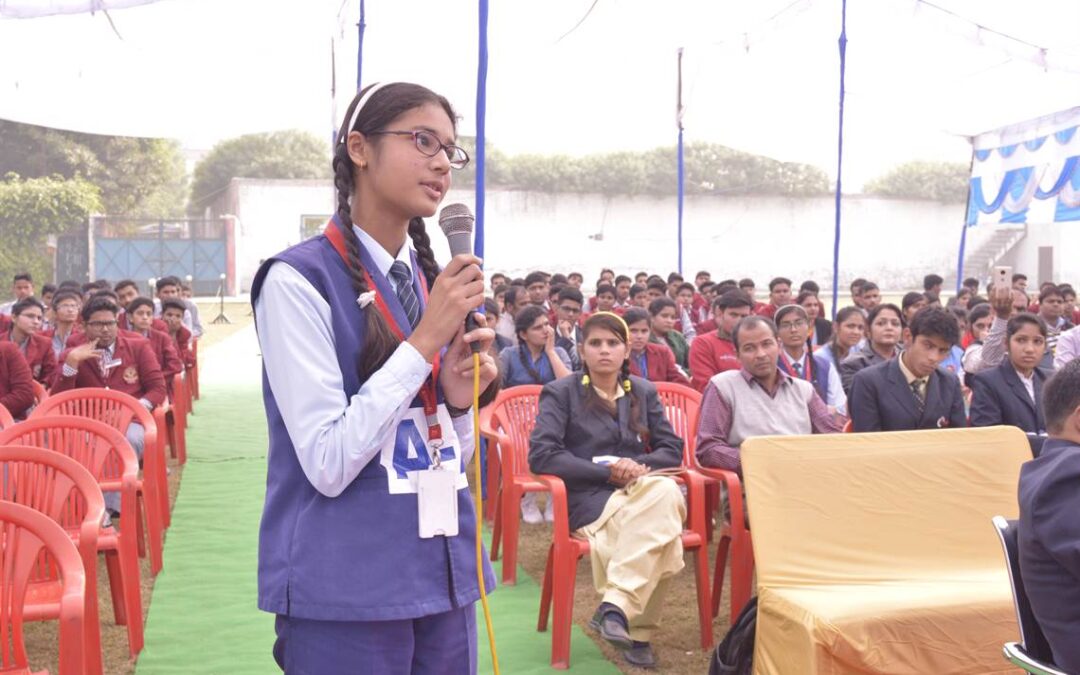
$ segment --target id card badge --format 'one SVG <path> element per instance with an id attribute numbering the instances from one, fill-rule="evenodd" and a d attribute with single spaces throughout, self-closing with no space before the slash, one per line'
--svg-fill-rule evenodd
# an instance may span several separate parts
<path id="1" fill-rule="evenodd" d="M 459 531 L 456 477 L 455 472 L 440 468 L 433 468 L 417 472 L 417 487 L 419 518 L 419 538 L 431 538 L 437 536 L 457 536 Z"/>

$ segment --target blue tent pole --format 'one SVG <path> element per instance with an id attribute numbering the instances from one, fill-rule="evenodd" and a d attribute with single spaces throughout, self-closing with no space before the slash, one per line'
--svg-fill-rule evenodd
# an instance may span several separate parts
<path id="1" fill-rule="evenodd" d="M 971 200 L 972 196 L 972 182 L 970 176 L 972 175 L 975 158 L 974 151 L 974 139 L 972 139 L 973 144 L 972 149 L 972 155 L 969 166 L 969 178 L 967 196 L 966 202 L 967 206 L 961 236 L 958 255 L 957 269 L 956 292 L 958 296 L 963 283 L 964 271 L 964 261 L 966 246 L 966 233 L 969 225 L 974 224 L 972 221 L 973 217 L 978 218 Z"/>
<path id="2" fill-rule="evenodd" d="M 360 12 L 358 26 L 358 41 L 357 64 L 357 71 L 356 88 L 358 92 L 361 88 L 362 60 L 364 36 L 366 26 L 365 17 L 365 4 L 364 0 L 360 0 Z"/>
<path id="3" fill-rule="evenodd" d="M 488 22 L 488 0 L 479 0 L 479 35 L 476 103 L 476 137 L 475 212 L 474 254 L 482 259 L 484 255 L 485 193 L 485 136 L 486 114 L 486 85 L 488 62 L 487 28 Z"/>
<path id="4" fill-rule="evenodd" d="M 847 40 L 846 35 L 846 10 L 847 0 L 842 1 L 842 27 L 839 39 L 840 73 L 839 120 L 837 175 L 835 198 L 835 224 L 833 258 L 833 272 L 832 317 L 835 321 L 837 311 L 839 288 L 839 257 L 841 234 L 841 207 L 843 140 L 844 116 L 846 49 Z"/>
<path id="5" fill-rule="evenodd" d="M 677 270 L 681 276 L 683 273 L 683 224 L 685 181 L 684 146 L 684 133 L 682 120 L 683 116 L 682 91 L 682 65 L 683 49 L 679 48 L 678 55 L 677 119 L 678 131 L 677 160 L 677 214 L 678 261 Z"/>

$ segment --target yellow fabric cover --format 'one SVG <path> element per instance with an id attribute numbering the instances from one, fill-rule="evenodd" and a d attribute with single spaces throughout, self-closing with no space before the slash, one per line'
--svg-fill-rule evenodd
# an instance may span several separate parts
<path id="1" fill-rule="evenodd" d="M 1019 636 L 1003 554 L 990 521 L 992 515 L 1017 516 L 1017 483 L 1021 464 L 1032 457 L 1025 434 L 1013 426 L 969 429 L 752 438 L 742 445 L 742 459 L 755 554 L 759 599 L 754 672 L 787 675 L 858 673 L 919 674 L 983 674 L 1015 671 L 1001 656 L 1002 644 Z"/>

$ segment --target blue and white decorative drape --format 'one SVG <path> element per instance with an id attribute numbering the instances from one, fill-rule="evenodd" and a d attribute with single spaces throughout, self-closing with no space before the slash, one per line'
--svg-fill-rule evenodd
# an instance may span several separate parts
<path id="1" fill-rule="evenodd" d="M 1043 223 L 1069 221 L 1080 221 L 1080 125 L 1080 107 L 978 136 L 973 139 L 974 153 L 967 218 L 967 226 L 990 223 Z"/>

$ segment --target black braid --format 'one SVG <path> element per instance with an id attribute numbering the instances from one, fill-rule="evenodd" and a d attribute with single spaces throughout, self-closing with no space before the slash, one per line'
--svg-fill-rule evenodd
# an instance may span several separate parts
<path id="1" fill-rule="evenodd" d="M 529 351 L 527 345 L 523 343 L 519 345 L 519 359 L 523 366 L 529 374 L 535 384 L 543 384 L 539 371 L 534 368 L 531 363 L 531 357 L 527 357 L 526 355 Z"/>
<path id="2" fill-rule="evenodd" d="M 413 243 L 421 267 L 430 290 L 433 286 L 440 270 L 431 247 L 431 241 L 426 231 L 426 226 L 423 218 L 417 217 L 410 220 L 408 228 L 408 233 Z"/>
<path id="3" fill-rule="evenodd" d="M 353 290 L 358 296 L 369 291 L 360 256 L 360 242 L 352 226 L 350 199 L 354 183 L 352 162 L 345 143 L 339 143 L 335 148 L 333 164 L 335 186 L 337 190 L 337 213 L 342 225 L 342 231 L 348 257 L 348 269 Z M 366 324 L 365 343 L 359 356 L 358 375 L 363 382 L 386 362 L 399 343 L 382 316 L 370 303 L 362 312 L 365 316 Z"/>
<path id="4" fill-rule="evenodd" d="M 640 402 L 636 394 L 631 385 L 630 378 L 630 365 L 628 359 L 623 362 L 620 374 L 620 379 L 619 386 L 623 387 L 626 394 L 630 399 L 630 427 L 632 431 L 640 436 L 647 444 L 649 436 L 649 430 L 647 425 L 643 425 L 640 419 Z"/>

